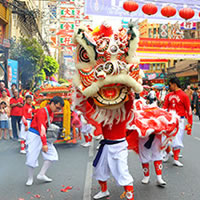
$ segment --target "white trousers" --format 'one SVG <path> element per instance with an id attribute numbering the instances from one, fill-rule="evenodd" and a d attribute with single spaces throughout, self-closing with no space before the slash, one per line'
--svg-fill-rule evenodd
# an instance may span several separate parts
<path id="1" fill-rule="evenodd" d="M 29 131 L 25 131 L 25 126 L 23 122 L 22 123 L 22 119 L 20 123 L 21 123 L 21 129 L 19 134 L 19 138 L 23 140 L 27 140 L 26 139 L 28 132 Z M 27 120 L 28 126 L 29 129 L 30 127 L 31 121 L 29 120 Z"/>
<path id="2" fill-rule="evenodd" d="M 184 131 L 185 127 L 184 118 L 182 120 L 182 117 L 179 121 L 179 129 L 177 134 L 173 140 L 172 143 L 172 148 L 178 148 L 176 149 L 182 148 L 184 147 L 183 143 Z"/>
<path id="3" fill-rule="evenodd" d="M 27 165 L 34 168 L 38 166 L 38 158 L 40 153 L 42 149 L 42 144 L 40 136 L 39 136 L 36 134 L 29 131 L 27 134 L 26 141 L 26 151 L 27 149 L 26 158 L 26 165 Z M 48 147 L 48 149 L 47 153 L 43 152 L 42 153 L 43 158 L 44 160 L 57 161 L 58 159 L 58 155 L 56 150 L 53 144 L 54 143 L 47 143 Z"/>
<path id="4" fill-rule="evenodd" d="M 128 145 L 126 141 L 123 142 L 111 145 L 105 145 L 102 152 L 101 156 L 97 165 L 94 169 L 94 173 L 93 175 L 96 180 L 105 181 L 109 179 L 111 173 L 115 179 L 118 185 L 123 186 L 129 185 L 133 183 L 133 179 L 129 172 L 127 162 L 128 156 L 128 152 L 127 147 Z"/>
<path id="5" fill-rule="evenodd" d="M 89 124 L 85 124 L 83 125 L 82 125 L 81 129 L 81 133 L 84 135 L 89 135 L 87 134 L 91 133 L 92 129 L 92 126 Z"/>
<path id="6" fill-rule="evenodd" d="M 162 153 L 160 149 L 161 145 L 161 137 L 159 136 L 155 136 L 150 149 L 147 149 L 144 145 L 149 139 L 149 137 L 145 138 L 139 138 L 139 156 L 141 163 L 150 163 L 148 162 L 153 161 L 162 160 Z"/>

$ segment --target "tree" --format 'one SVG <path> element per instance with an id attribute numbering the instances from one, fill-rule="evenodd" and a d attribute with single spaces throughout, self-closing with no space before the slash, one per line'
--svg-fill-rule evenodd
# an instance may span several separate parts
<path id="1" fill-rule="evenodd" d="M 190 78 L 188 77 L 178 77 L 179 80 L 181 85 L 181 88 L 184 89 L 188 86 L 186 85 L 190 85 Z M 170 75 L 168 75 L 166 83 L 167 83 L 168 86 L 169 84 L 169 80 L 174 77 L 176 77 L 176 75 L 174 74 Z"/>
<path id="2" fill-rule="evenodd" d="M 57 72 L 59 68 L 59 64 L 58 63 L 53 57 L 49 56 L 45 56 L 45 58 L 43 64 L 43 69 L 46 75 L 46 76 L 50 77 Z"/>
<path id="3" fill-rule="evenodd" d="M 12 44 L 10 54 L 11 59 L 16 60 L 18 60 L 19 64 L 19 79 L 21 80 L 23 89 L 24 88 L 28 85 L 34 86 L 32 85 L 36 82 L 36 78 L 38 82 L 38 75 L 42 80 L 45 76 L 40 76 L 42 68 L 43 68 L 43 64 L 45 57 L 44 52 L 41 45 L 39 43 L 35 38 L 27 39 L 29 38 L 20 38 L 20 40 L 19 41 Z"/>

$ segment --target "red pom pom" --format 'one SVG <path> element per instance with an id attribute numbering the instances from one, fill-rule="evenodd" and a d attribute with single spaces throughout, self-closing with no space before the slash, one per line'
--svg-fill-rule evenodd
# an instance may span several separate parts
<path id="1" fill-rule="evenodd" d="M 102 34 L 103 32 L 105 37 L 110 37 L 113 33 L 112 27 L 110 26 L 105 26 L 103 23 L 100 27 L 100 30 Z"/>

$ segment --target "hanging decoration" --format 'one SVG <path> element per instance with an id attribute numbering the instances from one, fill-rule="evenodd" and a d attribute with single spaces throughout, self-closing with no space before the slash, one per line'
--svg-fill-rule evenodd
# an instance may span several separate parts
<path id="1" fill-rule="evenodd" d="M 166 6 L 161 9 L 161 14 L 166 17 L 168 17 L 168 18 L 173 16 L 176 15 L 176 9 L 171 6 Z"/>
<path id="2" fill-rule="evenodd" d="M 145 14 L 149 15 L 153 15 L 157 13 L 158 9 L 154 4 L 150 3 L 143 5 L 142 10 Z"/>
<path id="3" fill-rule="evenodd" d="M 125 1 L 123 5 L 124 10 L 125 10 L 131 13 L 132 12 L 133 12 L 137 10 L 139 6 L 135 1 L 129 0 L 127 1 Z"/>
<path id="4" fill-rule="evenodd" d="M 195 14 L 194 10 L 190 8 L 184 8 L 180 10 L 179 9 L 179 13 L 180 17 L 181 17 L 186 20 L 193 18 Z"/>

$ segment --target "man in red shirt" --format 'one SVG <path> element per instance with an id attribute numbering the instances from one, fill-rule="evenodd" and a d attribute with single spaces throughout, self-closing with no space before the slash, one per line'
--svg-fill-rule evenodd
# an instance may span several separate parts
<path id="1" fill-rule="evenodd" d="M 58 112 L 64 106 L 64 102 L 62 98 L 58 96 L 55 96 L 45 108 L 42 108 L 37 111 L 32 121 L 26 138 L 27 152 L 26 164 L 28 167 L 28 179 L 26 183 L 27 187 L 33 184 L 33 178 L 34 168 L 38 166 L 38 158 L 41 151 L 42 149 L 42 153 L 44 160 L 44 162 L 42 167 L 41 170 L 37 176 L 37 179 L 40 180 L 47 182 L 51 182 L 53 180 L 49 178 L 45 175 L 45 174 L 47 170 L 53 161 L 57 161 L 58 159 L 58 155 L 53 143 L 48 142 L 46 137 L 46 133 L 48 126 L 48 114 L 51 122 L 53 121 L 54 114 L 53 113 L 57 111 Z"/>
<path id="2" fill-rule="evenodd" d="M 176 77 L 175 78 L 171 78 L 169 81 L 169 87 L 172 92 L 169 93 L 165 98 L 164 104 L 163 108 L 168 110 L 169 111 L 174 111 L 180 116 L 179 129 L 179 130 L 176 136 L 172 142 L 172 146 L 174 155 L 174 165 L 179 166 L 177 167 L 181 167 L 184 165 L 177 159 L 179 159 L 180 149 L 184 147 L 183 144 L 183 137 L 185 128 L 184 123 L 184 118 L 186 118 L 188 122 L 188 125 L 186 125 L 187 131 L 188 129 L 187 134 L 190 135 L 191 133 L 192 123 L 193 121 L 192 116 L 192 112 L 190 104 L 190 100 L 186 93 L 181 90 L 180 80 Z"/>
<path id="3" fill-rule="evenodd" d="M 20 131 L 20 123 L 22 115 L 23 105 L 23 99 L 19 97 L 18 92 L 18 91 L 19 90 L 15 89 L 13 94 L 14 96 L 14 97 L 10 99 L 10 103 L 11 111 L 10 113 L 12 126 L 13 135 L 14 139 L 18 139 L 17 127 L 17 123 L 18 123 L 18 127 Z"/>

